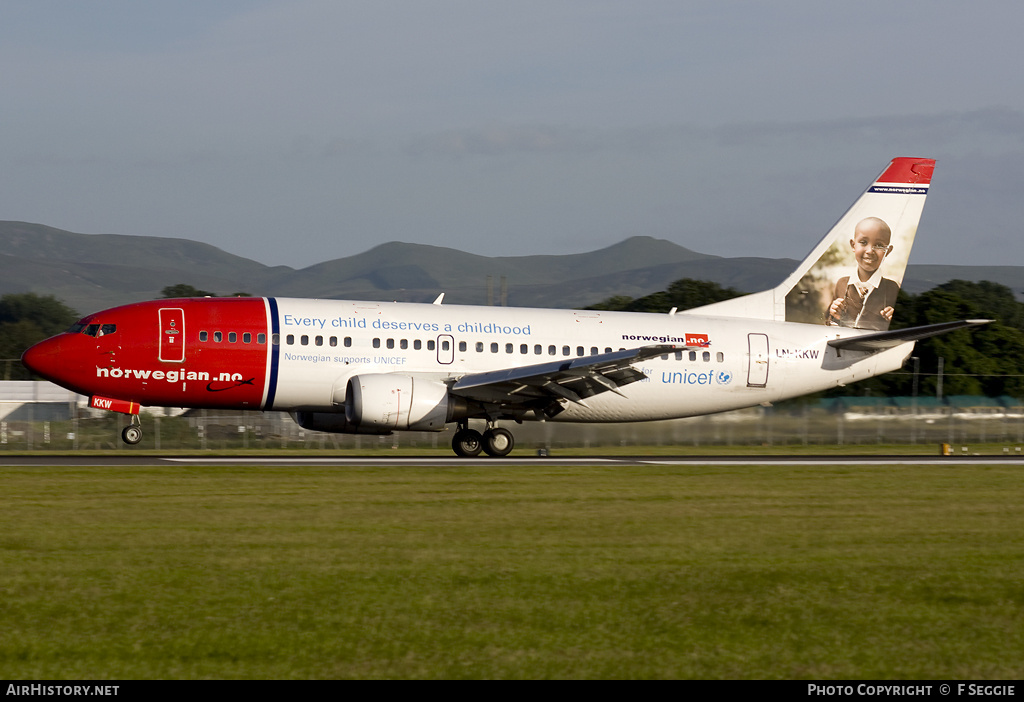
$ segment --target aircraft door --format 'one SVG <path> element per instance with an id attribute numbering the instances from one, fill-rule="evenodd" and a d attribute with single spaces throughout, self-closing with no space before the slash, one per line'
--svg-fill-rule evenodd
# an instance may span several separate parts
<path id="1" fill-rule="evenodd" d="M 185 357 L 184 320 L 182 308 L 160 308 L 159 313 L 160 330 L 159 353 L 159 361 L 183 362 Z"/>
<path id="2" fill-rule="evenodd" d="M 764 388 L 767 384 L 769 365 L 769 346 L 767 334 L 751 333 L 748 336 L 749 358 L 748 379 L 747 386 Z"/>
<path id="3" fill-rule="evenodd" d="M 453 363 L 455 350 L 454 338 L 450 335 L 443 334 L 438 336 L 436 343 L 437 359 L 439 364 L 449 364 Z"/>

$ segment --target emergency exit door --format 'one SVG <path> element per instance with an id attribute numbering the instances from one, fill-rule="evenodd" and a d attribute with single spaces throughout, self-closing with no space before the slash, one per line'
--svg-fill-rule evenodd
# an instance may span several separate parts
<path id="1" fill-rule="evenodd" d="M 443 364 L 449 364 L 453 363 L 455 354 L 454 339 L 451 335 L 442 334 L 437 337 L 436 344 L 436 350 L 438 363 Z"/>

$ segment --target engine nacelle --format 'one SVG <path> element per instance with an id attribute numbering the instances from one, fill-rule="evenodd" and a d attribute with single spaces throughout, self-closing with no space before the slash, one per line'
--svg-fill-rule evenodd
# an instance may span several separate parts
<path id="1" fill-rule="evenodd" d="M 451 419 L 450 410 L 451 405 L 447 386 L 442 382 L 398 374 L 368 374 L 353 376 L 348 382 L 345 401 L 345 416 L 348 423 L 362 428 L 386 431 L 393 430 L 442 431 Z"/>
<path id="2" fill-rule="evenodd" d="M 386 435 L 392 433 L 388 428 L 379 429 L 372 427 L 361 427 L 348 422 L 345 415 L 341 413 L 297 411 L 290 414 L 297 424 L 304 429 L 329 433 Z"/>

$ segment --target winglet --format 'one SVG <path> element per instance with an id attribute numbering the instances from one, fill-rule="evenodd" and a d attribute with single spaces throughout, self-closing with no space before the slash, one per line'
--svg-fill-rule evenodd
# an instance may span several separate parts
<path id="1" fill-rule="evenodd" d="M 432 304 L 441 306 L 445 293 L 441 293 L 433 302 Z"/>

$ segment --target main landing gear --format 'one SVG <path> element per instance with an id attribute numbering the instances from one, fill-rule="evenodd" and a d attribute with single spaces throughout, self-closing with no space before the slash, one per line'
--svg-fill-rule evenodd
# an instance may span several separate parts
<path id="1" fill-rule="evenodd" d="M 142 433 L 141 422 L 138 415 L 131 415 L 131 424 L 123 429 L 121 435 L 123 442 L 129 445 L 137 445 L 142 439 Z"/>
<path id="2" fill-rule="evenodd" d="M 453 450 L 459 457 L 477 457 L 482 451 L 492 457 L 503 457 L 508 455 L 514 447 L 514 439 L 512 434 L 506 429 L 489 425 L 486 431 L 482 434 L 468 427 L 468 423 L 460 422 L 452 441 Z"/>

